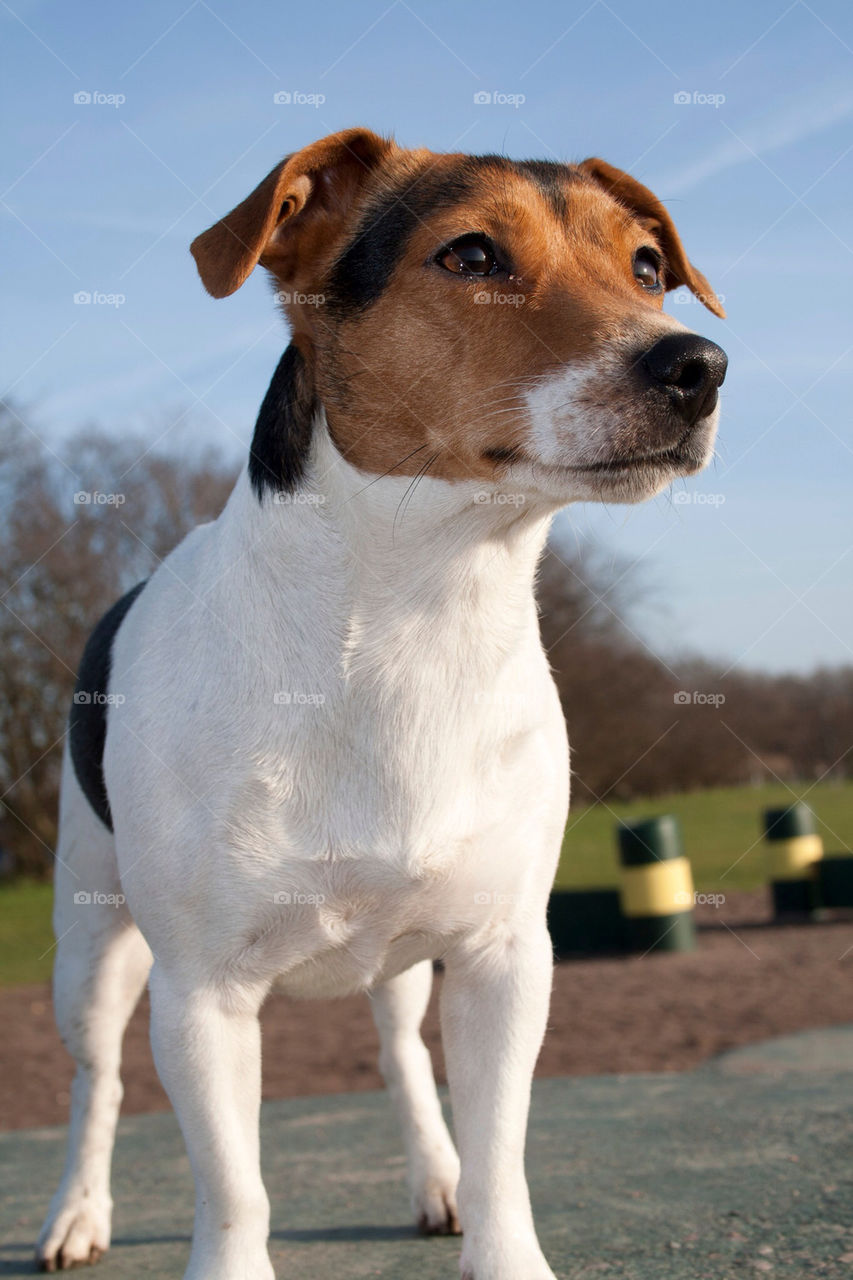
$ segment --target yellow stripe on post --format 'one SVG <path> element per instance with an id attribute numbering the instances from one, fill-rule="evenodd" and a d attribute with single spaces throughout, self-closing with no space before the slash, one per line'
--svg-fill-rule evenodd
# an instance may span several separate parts
<path id="1" fill-rule="evenodd" d="M 694 890 L 690 862 L 685 856 L 621 868 L 621 901 L 623 914 L 627 917 L 639 917 L 662 916 L 692 911 L 694 904 Z"/>
<path id="2" fill-rule="evenodd" d="M 800 881 L 811 872 L 815 863 L 823 858 L 823 841 L 817 834 L 795 836 L 778 840 L 768 840 L 765 845 L 768 859 L 769 877 L 771 881 Z"/>

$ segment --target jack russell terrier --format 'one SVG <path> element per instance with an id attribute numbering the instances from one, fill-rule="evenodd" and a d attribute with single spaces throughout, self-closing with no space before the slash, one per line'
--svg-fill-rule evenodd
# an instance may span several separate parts
<path id="1" fill-rule="evenodd" d="M 195 1226 L 186 1280 L 270 1280 L 269 1207 L 259 1166 L 260 1005 L 273 986 L 299 997 L 368 993 L 381 1040 L 380 1066 L 402 1123 L 414 1216 L 425 1233 L 464 1233 L 460 1268 L 466 1280 L 555 1280 L 536 1237 L 523 1162 L 531 1077 L 546 1025 L 553 965 L 545 912 L 567 816 L 569 769 L 565 724 L 539 636 L 533 579 L 553 513 L 573 501 L 639 502 L 705 465 L 712 453 L 726 354 L 662 312 L 664 292 L 686 284 L 715 315 L 724 314 L 705 277 L 689 263 L 668 211 L 644 185 L 598 158 L 575 165 L 405 149 L 363 128 L 335 133 L 285 158 L 238 207 L 191 246 L 205 288 L 218 299 L 238 290 L 259 262 L 272 274 L 292 335 L 260 409 L 247 467 L 218 519 L 195 530 L 97 625 L 82 656 L 63 771 L 56 877 L 54 1000 L 61 1033 L 76 1061 L 67 1165 L 37 1246 L 38 1265 L 50 1271 L 97 1259 L 110 1244 L 110 1159 L 121 1095 L 120 1052 L 125 1025 L 148 980 L 154 1057 L 186 1141 L 196 1185 Z M 447 1131 L 420 1029 L 436 959 L 444 962 L 440 1012 L 458 1153 Z"/>

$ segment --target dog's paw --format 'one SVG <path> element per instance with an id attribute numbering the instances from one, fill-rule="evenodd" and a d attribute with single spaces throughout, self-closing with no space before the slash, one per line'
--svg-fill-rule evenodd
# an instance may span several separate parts
<path id="1" fill-rule="evenodd" d="M 50 1213 L 37 1242 L 35 1258 L 37 1269 L 46 1272 L 53 1272 L 83 1265 L 96 1263 L 108 1249 L 110 1240 L 111 1203 L 88 1198 L 74 1198 Z"/>
<path id="2" fill-rule="evenodd" d="M 413 1198 L 418 1229 L 422 1235 L 457 1235 L 461 1234 L 455 1195 L 455 1182 L 449 1183 L 437 1177 L 425 1181 Z"/>
<path id="3" fill-rule="evenodd" d="M 425 1235 L 461 1235 L 456 1195 L 460 1172 L 457 1154 L 448 1140 L 443 1149 L 432 1152 L 408 1171 L 412 1205 L 419 1232 Z"/>

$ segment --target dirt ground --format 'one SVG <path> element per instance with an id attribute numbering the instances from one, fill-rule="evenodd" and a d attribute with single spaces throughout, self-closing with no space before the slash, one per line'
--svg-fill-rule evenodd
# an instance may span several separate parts
<path id="1" fill-rule="evenodd" d="M 823 923 L 772 924 L 764 891 L 733 895 L 722 908 L 698 907 L 699 945 L 694 953 L 567 961 L 557 965 L 549 1028 L 538 1066 L 540 1076 L 604 1074 L 685 1070 L 724 1050 L 795 1031 L 853 1022 L 853 918 L 849 915 Z M 264 1007 L 264 1097 L 275 1098 L 379 1088 L 382 1083 L 376 1068 L 377 1041 L 367 1001 L 361 996 L 333 1002 L 296 1002 L 276 994 Z M 56 1033 L 48 985 L 0 989 L 0 1129 L 65 1123 L 73 1066 Z M 124 1041 L 125 1113 L 161 1110 L 169 1106 L 155 1073 L 148 1041 L 147 999 L 135 1013 Z M 439 976 L 423 1030 L 440 1079 L 444 1079 L 437 1011 Z"/>

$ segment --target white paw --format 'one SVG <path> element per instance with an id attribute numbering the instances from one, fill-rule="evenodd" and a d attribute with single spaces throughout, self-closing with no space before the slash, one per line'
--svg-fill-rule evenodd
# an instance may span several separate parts
<path id="1" fill-rule="evenodd" d="M 413 1194 L 413 1206 L 419 1231 L 425 1235 L 457 1235 L 461 1234 L 456 1201 L 456 1181 L 433 1177 L 424 1180 Z"/>
<path id="2" fill-rule="evenodd" d="M 411 1194 L 411 1205 L 421 1235 L 462 1235 L 456 1203 L 456 1189 L 459 1185 L 459 1158 L 449 1136 L 444 1141 L 412 1154 L 407 1177 Z"/>
<path id="3" fill-rule="evenodd" d="M 111 1204 L 109 1198 L 99 1198 L 78 1193 L 64 1201 L 55 1209 L 51 1209 L 36 1246 L 36 1264 L 39 1270 L 51 1272 L 97 1262 L 110 1246 Z"/>

